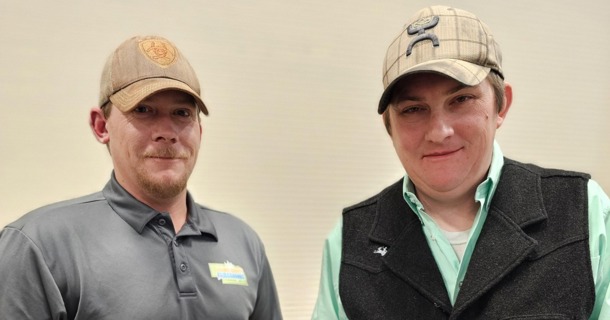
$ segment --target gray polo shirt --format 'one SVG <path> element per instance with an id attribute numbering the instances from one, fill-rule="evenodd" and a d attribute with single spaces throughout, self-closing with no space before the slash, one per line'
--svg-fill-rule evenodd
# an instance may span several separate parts
<path id="1" fill-rule="evenodd" d="M 37 209 L 4 228 L 0 234 L 0 319 L 113 319 L 282 319 L 281 313 L 272 273 L 261 241 L 255 232 L 243 222 L 232 215 L 208 209 L 195 203 L 189 193 L 187 201 L 189 215 L 186 223 L 176 236 L 169 214 L 156 211 L 135 199 L 116 182 L 114 175 L 101 192 Z"/>

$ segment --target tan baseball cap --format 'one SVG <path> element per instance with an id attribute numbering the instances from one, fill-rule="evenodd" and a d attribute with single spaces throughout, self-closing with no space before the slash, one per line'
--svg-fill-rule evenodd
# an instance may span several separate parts
<path id="1" fill-rule="evenodd" d="M 159 91 L 171 89 L 182 91 L 192 95 L 199 109 L 207 116 L 208 110 L 200 96 L 200 87 L 198 79 L 193 69 L 187 60 L 173 43 L 166 39 L 158 36 L 136 36 L 125 41 L 110 55 L 104 67 L 101 78 L 99 106 L 103 106 L 109 101 L 120 110 L 124 112 L 131 110 L 141 101 L 147 97 Z"/>
<path id="2" fill-rule="evenodd" d="M 382 114 L 386 109 L 390 101 L 393 87 L 399 80 L 408 75 L 418 72 L 437 72 L 448 76 L 466 85 L 472 86 L 481 83 L 487 76 L 492 69 L 503 78 L 503 74 L 501 66 L 501 51 L 488 26 L 471 13 L 460 9 L 444 6 L 432 6 L 420 10 L 407 22 L 406 26 L 390 45 L 387 51 L 383 67 L 383 77 L 384 91 L 379 102 L 378 113 Z"/>

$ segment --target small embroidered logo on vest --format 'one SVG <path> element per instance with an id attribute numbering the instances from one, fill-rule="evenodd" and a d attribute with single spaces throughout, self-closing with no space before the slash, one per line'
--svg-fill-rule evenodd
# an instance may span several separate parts
<path id="1" fill-rule="evenodd" d="M 387 247 L 383 246 L 382 247 L 378 247 L 373 253 L 380 254 L 381 256 L 385 256 L 387 252 Z"/>

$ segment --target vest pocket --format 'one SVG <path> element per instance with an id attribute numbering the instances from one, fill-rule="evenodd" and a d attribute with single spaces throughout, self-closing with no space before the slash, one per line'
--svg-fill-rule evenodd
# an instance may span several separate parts
<path id="1" fill-rule="evenodd" d="M 528 255 L 527 260 L 534 261 L 542 258 L 557 251 L 562 249 L 569 248 L 569 246 L 582 244 L 584 242 L 588 240 L 587 235 L 581 235 L 566 239 L 559 242 L 547 244 L 541 244 L 538 246 Z"/>

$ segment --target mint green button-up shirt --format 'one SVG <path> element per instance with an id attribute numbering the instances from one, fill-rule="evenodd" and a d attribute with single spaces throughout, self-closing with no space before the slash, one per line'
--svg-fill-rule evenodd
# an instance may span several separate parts
<path id="1" fill-rule="evenodd" d="M 460 260 L 443 232 L 429 215 L 424 212 L 423 206 L 416 196 L 414 186 L 406 175 L 403 184 L 403 197 L 412 210 L 416 213 L 422 223 L 422 227 L 445 284 L 450 299 L 453 305 L 458 294 L 478 238 L 487 216 L 491 200 L 497 187 L 504 161 L 502 152 L 498 144 L 494 143 L 493 157 L 487 178 L 476 188 L 475 201 L 479 203 L 479 209 L 470 232 L 462 260 Z M 591 319 L 610 319 L 610 199 L 595 180 L 588 180 L 589 242 L 592 269 L 595 283 L 596 299 Z M 339 274 L 341 261 L 342 231 L 342 220 L 340 219 L 325 241 L 322 263 L 321 277 L 318 296 L 312 318 L 316 320 L 343 320 L 348 319 L 344 312 L 339 295 Z"/>

